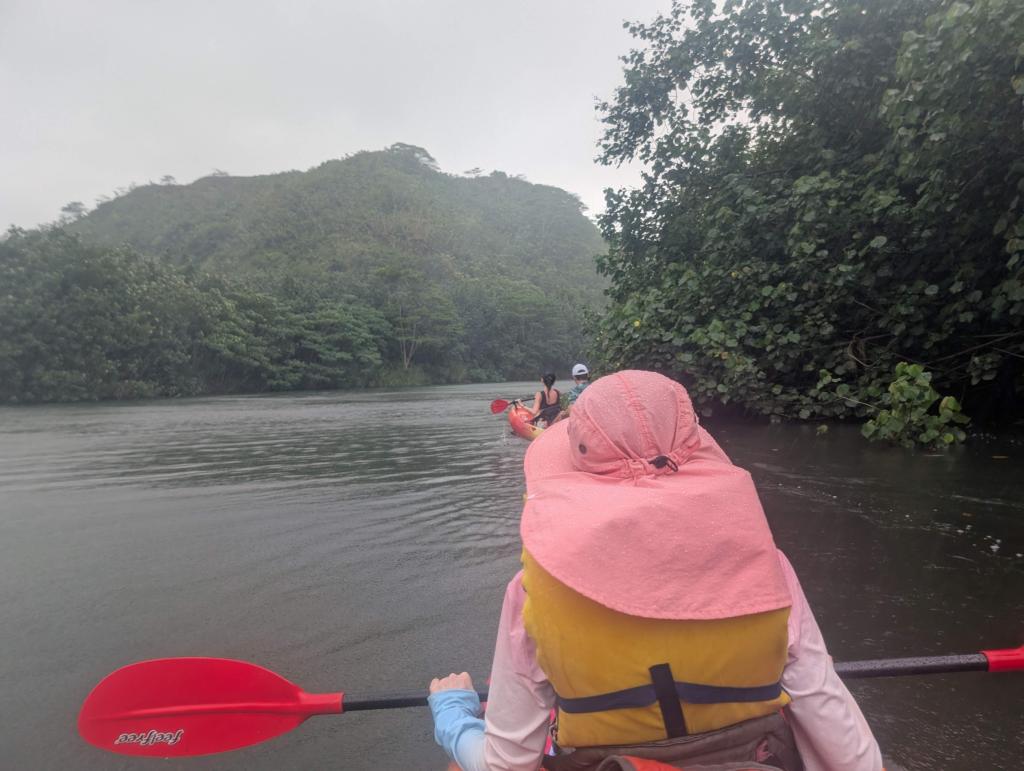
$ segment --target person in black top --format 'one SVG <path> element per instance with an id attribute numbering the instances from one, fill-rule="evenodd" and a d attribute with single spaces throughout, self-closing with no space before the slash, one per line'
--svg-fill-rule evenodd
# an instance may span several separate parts
<path id="1" fill-rule="evenodd" d="M 533 406 L 530 410 L 534 416 L 531 423 L 544 427 L 556 419 L 560 411 L 560 401 L 561 395 L 559 391 L 553 388 L 556 378 L 554 373 L 546 373 L 541 379 L 544 388 L 535 394 Z"/>

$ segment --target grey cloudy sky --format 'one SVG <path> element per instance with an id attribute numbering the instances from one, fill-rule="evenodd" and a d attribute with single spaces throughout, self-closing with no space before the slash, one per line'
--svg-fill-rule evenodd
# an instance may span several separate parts
<path id="1" fill-rule="evenodd" d="M 602 188 L 633 183 L 637 171 L 602 167 L 593 162 L 601 129 L 594 108 L 595 97 L 608 98 L 622 77 L 619 57 L 631 47 L 631 39 L 621 26 L 623 19 L 647 20 L 668 9 L 671 0 L 398 0 L 261 2 L 257 0 L 0 0 L 0 229 L 12 224 L 26 227 L 55 219 L 64 203 L 79 199 L 92 208 L 97 197 L 133 182 L 141 184 L 169 174 L 186 183 L 219 168 L 237 176 L 307 168 L 348 153 L 403 142 L 425 146 L 446 171 L 458 173 L 474 167 L 524 174 L 532 181 L 560 186 L 580 195 L 592 211 L 602 208 Z"/>

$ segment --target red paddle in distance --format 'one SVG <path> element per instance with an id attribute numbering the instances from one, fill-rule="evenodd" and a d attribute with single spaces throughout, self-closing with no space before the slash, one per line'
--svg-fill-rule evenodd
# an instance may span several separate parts
<path id="1" fill-rule="evenodd" d="M 114 671 L 96 686 L 83 703 L 78 720 L 79 734 L 88 742 L 104 750 L 135 756 L 180 757 L 224 752 L 263 742 L 294 729 L 311 716 L 363 710 L 423 706 L 428 703 L 425 691 L 361 698 L 343 693 L 310 694 L 268 669 L 242 661 L 214 658 L 174 658 L 139 662 Z M 963 655 L 888 659 L 837 663 L 835 669 L 844 679 L 966 671 L 1001 671 L 1024 670 L 1024 646 Z M 483 702 L 487 692 L 479 692 Z"/>
<path id="2" fill-rule="evenodd" d="M 525 399 L 506 400 L 504 399 L 496 399 L 490 403 L 490 409 L 493 415 L 504 411 L 515 401 L 524 401 Z M 532 397 L 526 397 L 527 400 Z"/>

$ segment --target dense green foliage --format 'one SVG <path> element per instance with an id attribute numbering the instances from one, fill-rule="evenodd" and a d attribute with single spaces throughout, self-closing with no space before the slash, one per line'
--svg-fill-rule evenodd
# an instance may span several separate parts
<path id="1" fill-rule="evenodd" d="M 921 365 L 902 362 L 896 366 L 895 377 L 883 398 L 885 407 L 863 425 L 862 434 L 869 439 L 883 439 L 910 447 L 919 444 L 926 446 L 939 447 L 965 440 L 966 434 L 959 426 L 970 422 L 962 413 L 959 403 L 953 396 L 942 397 L 931 385 L 931 373 L 925 371 Z"/>
<path id="2" fill-rule="evenodd" d="M 137 187 L 87 213 L 77 201 L 65 207 L 61 226 L 30 233 L 14 231 L 0 245 L 0 330 L 0 400 L 41 401 L 537 377 L 544 370 L 564 371 L 584 347 L 583 310 L 599 305 L 602 284 L 592 258 L 604 248 L 599 234 L 573 195 L 496 172 L 484 178 L 442 174 L 424 149 L 397 144 L 385 151 L 359 154 L 309 170 L 248 179 L 217 174 L 185 186 L 166 183 Z"/>
<path id="3" fill-rule="evenodd" d="M 126 248 L 91 247 L 60 230 L 10 233 L 0 244 L 0 329 L 0 401 L 42 401 L 187 395 L 199 393 L 299 388 L 326 388 L 359 385 L 382 361 L 381 344 L 387 339 L 388 323 L 378 311 L 352 300 L 293 303 L 160 263 Z"/>
<path id="4" fill-rule="evenodd" d="M 752 414 L 795 418 L 870 417 L 887 408 L 894 369 L 903 360 L 931 370 L 939 391 L 960 396 L 968 412 L 983 419 L 1021 409 L 1024 342 L 1024 4 L 1010 0 L 734 0 L 725 4 L 693 0 L 648 24 L 632 25 L 632 33 L 647 45 L 626 59 L 626 83 L 603 108 L 607 127 L 602 146 L 605 162 L 640 159 L 648 166 L 643 188 L 612 193 L 601 225 L 612 248 L 600 267 L 611 280 L 611 305 L 601 324 L 601 346 L 611 367 L 629 364 L 656 368 L 684 379 L 705 412 L 731 403 Z"/>

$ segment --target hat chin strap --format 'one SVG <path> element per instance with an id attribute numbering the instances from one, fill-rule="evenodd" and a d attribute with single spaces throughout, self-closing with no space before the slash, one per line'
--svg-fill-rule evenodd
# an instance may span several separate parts
<path id="1" fill-rule="evenodd" d="M 683 446 L 668 453 L 662 453 L 646 460 L 634 458 L 623 459 L 628 474 L 634 479 L 649 476 L 660 476 L 666 474 L 678 472 L 681 466 L 685 464 L 693 454 L 701 448 L 702 442 L 699 431 L 695 429 Z"/>
<path id="2" fill-rule="evenodd" d="M 678 472 L 681 464 L 685 462 L 690 453 L 687 451 L 684 456 L 676 452 L 661 454 L 647 460 L 632 458 L 624 459 L 623 463 L 628 474 L 634 479 L 651 476 L 658 476 Z"/>
<path id="3" fill-rule="evenodd" d="M 678 464 L 670 457 L 666 455 L 659 455 L 654 458 L 646 462 L 658 469 L 662 469 L 667 466 L 673 473 L 679 470 Z"/>

